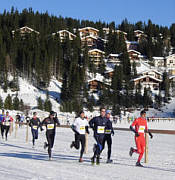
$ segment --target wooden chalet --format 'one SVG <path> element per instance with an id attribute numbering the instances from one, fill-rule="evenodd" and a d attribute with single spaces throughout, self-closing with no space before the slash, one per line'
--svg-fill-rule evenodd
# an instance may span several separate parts
<path id="1" fill-rule="evenodd" d="M 148 38 L 147 37 L 147 36 L 143 31 L 139 30 L 135 30 L 134 32 L 135 38 L 135 40 L 139 42 L 140 40 Z"/>
<path id="2" fill-rule="evenodd" d="M 86 45 L 85 44 L 89 47 L 96 46 L 97 42 L 97 37 L 93 36 L 86 36 L 82 38 L 81 37 L 82 46 Z"/>
<path id="3" fill-rule="evenodd" d="M 171 54 L 173 55 L 168 56 L 164 59 L 166 59 L 166 68 L 167 68 L 170 75 L 175 75 L 175 54 Z"/>
<path id="4" fill-rule="evenodd" d="M 35 33 L 39 35 L 40 33 L 37 31 L 33 29 L 28 27 L 29 26 L 26 26 L 22 27 L 16 30 L 13 30 L 12 33 L 14 36 L 15 32 L 20 32 L 21 35 L 24 35 L 28 33 Z"/>
<path id="5" fill-rule="evenodd" d="M 80 34 L 80 38 L 85 38 L 83 37 L 89 36 L 98 37 L 99 30 L 92 27 L 83 27 L 85 28 L 80 28 L 79 31 Z"/>
<path id="6" fill-rule="evenodd" d="M 107 58 L 107 63 L 117 65 L 119 66 L 120 64 L 120 59 L 119 58 L 121 54 L 109 54 Z"/>
<path id="7" fill-rule="evenodd" d="M 162 80 L 163 74 L 160 72 L 154 69 L 150 69 L 150 70 L 140 72 L 139 75 L 143 76 L 147 76 L 148 75 L 157 79 Z"/>
<path id="8" fill-rule="evenodd" d="M 66 30 L 61 30 L 55 33 L 52 33 L 53 37 L 55 34 L 59 34 L 60 40 L 62 42 L 67 38 L 70 40 L 74 40 L 76 37 L 77 36 L 72 33 Z"/>
<path id="9" fill-rule="evenodd" d="M 94 62 L 93 63 L 97 66 L 100 64 L 104 57 L 105 53 L 105 52 L 98 49 L 91 49 L 93 50 L 89 50 L 88 53 L 90 60 Z"/>
<path id="10" fill-rule="evenodd" d="M 125 41 L 127 48 L 127 50 L 136 50 L 137 51 L 139 43 L 135 41 Z"/>
<path id="11" fill-rule="evenodd" d="M 95 78 L 94 78 L 90 80 L 88 80 L 88 85 L 89 89 L 91 92 L 95 92 L 101 89 L 102 89 L 103 85 L 103 82 Z"/>
<path id="12" fill-rule="evenodd" d="M 132 80 L 133 81 L 135 86 L 139 85 L 137 84 L 141 84 L 141 85 L 143 89 L 146 88 L 150 88 L 150 90 L 158 90 L 161 82 L 162 82 L 162 80 L 155 78 L 149 75 L 144 75 L 142 76 L 141 76 Z"/>
<path id="13" fill-rule="evenodd" d="M 130 59 L 130 62 L 133 63 L 134 62 L 139 63 L 140 59 L 140 57 L 141 53 L 135 50 L 131 49 L 132 50 L 128 50 L 128 54 Z"/>
<path id="14" fill-rule="evenodd" d="M 163 57 L 152 57 L 154 66 L 158 68 L 165 67 L 165 58 Z"/>

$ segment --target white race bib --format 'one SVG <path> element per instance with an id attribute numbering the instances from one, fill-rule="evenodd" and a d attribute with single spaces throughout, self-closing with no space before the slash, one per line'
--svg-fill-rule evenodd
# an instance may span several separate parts
<path id="1" fill-rule="evenodd" d="M 38 127 L 37 126 L 33 126 L 33 129 L 37 130 Z"/>
<path id="2" fill-rule="evenodd" d="M 140 133 L 144 133 L 145 131 L 145 126 L 140 126 L 138 132 Z"/>
<path id="3" fill-rule="evenodd" d="M 98 126 L 97 129 L 97 133 L 102 134 L 105 132 L 105 126 Z"/>
<path id="4" fill-rule="evenodd" d="M 106 129 L 105 132 L 105 134 L 111 134 L 111 129 Z"/>
<path id="5" fill-rule="evenodd" d="M 48 130 L 54 129 L 54 124 L 48 124 L 47 127 Z"/>
<path id="6" fill-rule="evenodd" d="M 10 126 L 10 122 L 4 122 L 4 125 L 9 126 Z"/>
<path id="7" fill-rule="evenodd" d="M 79 131 L 80 134 L 85 134 L 85 126 L 80 126 Z"/>

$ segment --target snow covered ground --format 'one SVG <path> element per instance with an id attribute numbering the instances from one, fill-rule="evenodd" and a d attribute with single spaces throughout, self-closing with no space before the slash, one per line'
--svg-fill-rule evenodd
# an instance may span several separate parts
<path id="1" fill-rule="evenodd" d="M 133 132 L 115 131 L 115 136 L 113 138 L 112 154 L 113 164 L 106 164 L 106 159 L 107 149 L 103 150 L 101 164 L 92 166 L 90 162 L 90 158 L 92 155 L 92 147 L 94 143 L 93 134 L 90 130 L 88 153 L 84 155 L 84 163 L 78 163 L 79 151 L 70 148 L 70 144 L 74 136 L 71 129 L 63 128 L 57 128 L 57 132 L 53 152 L 53 161 L 48 161 L 47 153 L 43 148 L 43 143 L 45 140 L 45 132 L 40 132 L 35 149 L 32 148 L 31 137 L 31 132 L 30 134 L 28 143 L 25 142 L 26 127 L 23 127 L 18 130 L 16 140 L 13 132 L 6 142 L 0 138 L 0 155 L 1 159 L 0 164 L 0 179 L 13 180 L 70 180 L 108 180 L 106 179 L 115 180 L 117 179 L 122 180 L 155 180 L 159 179 L 164 180 L 173 180 L 175 177 L 175 163 L 174 159 L 175 155 L 175 139 L 173 135 L 167 135 L 153 134 L 154 138 L 149 140 L 149 155 L 148 157 L 149 161 L 147 164 L 143 163 L 144 168 L 136 167 L 135 165 L 138 155 L 133 153 L 133 157 L 129 157 L 128 153 L 131 146 L 134 146 Z"/>

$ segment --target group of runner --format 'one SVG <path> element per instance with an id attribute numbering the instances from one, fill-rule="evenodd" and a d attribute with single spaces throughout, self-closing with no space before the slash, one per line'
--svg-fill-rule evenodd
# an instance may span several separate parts
<path id="1" fill-rule="evenodd" d="M 71 127 L 72 129 L 75 133 L 75 141 L 73 141 L 70 147 L 74 147 L 78 150 L 81 142 L 81 146 L 80 157 L 79 162 L 83 162 L 82 156 L 83 156 L 85 144 L 85 133 L 89 133 L 88 126 L 89 126 L 93 129 L 94 133 L 94 137 L 96 141 L 96 143 L 93 148 L 94 154 L 92 158 L 91 159 L 91 163 L 94 164 L 96 160 L 96 164 L 100 164 L 100 155 L 103 150 L 105 146 L 105 142 L 107 142 L 108 148 L 107 156 L 107 160 L 106 163 L 112 163 L 112 160 L 110 159 L 111 155 L 112 138 L 111 135 L 114 135 L 114 131 L 112 126 L 112 122 L 110 120 L 110 114 L 111 114 L 110 110 L 106 110 L 105 108 L 100 108 L 100 116 L 95 117 L 90 120 L 88 124 L 83 111 L 81 111 L 78 118 L 76 118 L 72 126 Z M 131 157 L 134 152 L 139 154 L 139 156 L 137 162 L 136 161 L 136 166 L 142 167 L 143 166 L 140 162 L 143 156 L 145 149 L 145 132 L 149 134 L 152 139 L 153 135 L 149 132 L 147 124 L 146 115 L 146 111 L 142 110 L 140 114 L 140 117 L 134 120 L 129 129 L 135 133 L 135 141 L 137 149 L 134 149 L 132 146 L 130 149 L 129 154 Z"/>
<path id="2" fill-rule="evenodd" d="M 90 163 L 94 164 L 96 161 L 96 164 L 100 164 L 100 156 L 105 146 L 106 141 L 108 146 L 107 159 L 106 163 L 112 163 L 111 155 L 112 137 L 110 137 L 114 135 L 114 131 L 112 126 L 112 122 L 110 120 L 111 111 L 106 109 L 102 107 L 100 110 L 100 115 L 93 118 L 89 121 L 86 119 L 84 111 L 79 112 L 79 117 L 75 118 L 71 128 L 75 134 L 75 140 L 71 142 L 70 148 L 74 148 L 79 149 L 81 143 L 81 146 L 79 162 L 83 162 L 83 155 L 85 148 L 85 138 L 86 133 L 89 134 L 89 127 L 93 129 L 94 137 L 96 142 L 93 147 L 93 151 L 94 153 Z M 31 128 L 32 136 L 32 140 L 33 148 L 35 145 L 35 140 L 38 139 L 38 130 L 44 131 L 43 127 L 44 125 L 46 129 L 46 136 L 47 142 L 44 143 L 44 149 L 48 149 L 49 161 L 52 157 L 52 150 L 54 143 L 56 128 L 57 125 L 60 125 L 56 112 L 51 111 L 48 117 L 41 122 L 37 115 L 36 111 L 33 113 L 33 117 L 29 120 L 29 125 Z M 146 112 L 141 110 L 140 117 L 134 120 L 130 127 L 131 131 L 135 132 L 135 141 L 137 149 L 133 149 L 135 148 L 131 147 L 129 153 L 130 157 L 134 153 L 138 153 L 139 155 L 138 159 L 135 166 L 144 166 L 140 162 L 143 156 L 145 149 L 145 138 L 144 136 L 145 132 L 149 133 L 150 137 L 153 138 L 153 135 L 149 131 L 147 125 Z M 0 118 L 1 131 L 2 139 L 4 136 L 4 130 L 6 130 L 6 141 L 7 139 L 7 135 L 10 127 L 10 123 L 14 119 L 10 116 L 8 110 L 5 115 L 3 110 Z"/>

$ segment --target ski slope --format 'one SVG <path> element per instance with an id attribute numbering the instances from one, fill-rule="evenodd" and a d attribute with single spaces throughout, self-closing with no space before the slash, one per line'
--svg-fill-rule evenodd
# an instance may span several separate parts
<path id="1" fill-rule="evenodd" d="M 70 148 L 70 144 L 74 137 L 74 135 L 71 129 L 63 128 L 57 128 L 57 132 L 53 152 L 53 160 L 48 162 L 48 156 L 46 150 L 43 149 L 43 143 L 45 140 L 45 132 L 39 132 L 39 139 L 37 140 L 35 149 L 32 148 L 31 138 L 31 134 L 29 130 L 29 142 L 25 143 L 26 127 L 23 127 L 19 129 L 18 128 L 16 140 L 14 131 L 6 142 L 0 138 L 0 155 L 1 159 L 0 164 L 0 180 L 77 180 L 108 180 L 106 179 L 115 180 L 117 179 L 122 180 L 155 180 L 159 179 L 164 180 L 171 180 L 175 179 L 175 163 L 174 159 L 175 155 L 175 139 L 173 135 L 167 135 L 153 134 L 154 138 L 149 140 L 149 155 L 148 157 L 149 161 L 147 164 L 143 163 L 144 168 L 134 166 L 138 156 L 139 155 L 133 153 L 133 157 L 129 157 L 128 153 L 131 146 L 135 146 L 133 132 L 115 131 L 115 135 L 113 138 L 112 154 L 113 164 L 106 164 L 107 149 L 103 150 L 101 164 L 92 166 L 90 162 L 90 158 L 93 154 L 92 149 L 94 142 L 92 130 L 90 133 L 88 140 L 89 145 L 87 154 L 84 154 L 84 163 L 78 163 L 79 155 L 79 151 Z"/>

